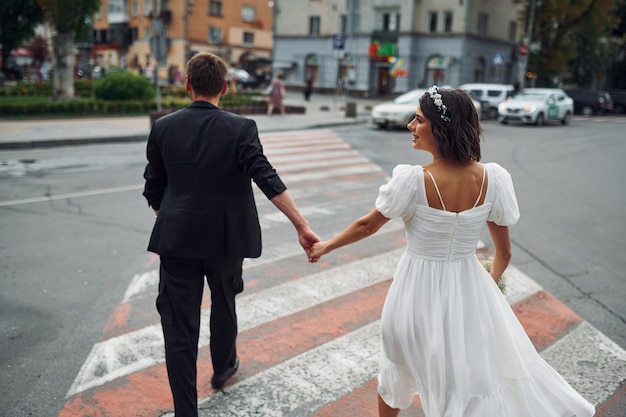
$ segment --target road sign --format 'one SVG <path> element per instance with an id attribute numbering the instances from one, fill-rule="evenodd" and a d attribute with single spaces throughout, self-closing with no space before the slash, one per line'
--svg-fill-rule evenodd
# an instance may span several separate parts
<path id="1" fill-rule="evenodd" d="M 334 34 L 333 37 L 333 49 L 336 50 L 343 50 L 345 46 L 345 35 L 343 34 Z"/>
<path id="2" fill-rule="evenodd" d="M 522 56 L 526 56 L 528 53 L 528 46 L 525 44 L 520 44 L 519 51 L 519 55 Z"/>
<path id="3" fill-rule="evenodd" d="M 166 59 L 166 54 L 167 44 L 165 36 L 152 36 L 150 39 L 150 46 L 151 54 L 153 55 L 157 62 L 161 62 Z"/>
<path id="4" fill-rule="evenodd" d="M 501 53 L 495 53 L 493 56 L 492 62 L 494 66 L 500 66 L 504 65 L 504 55 Z"/>

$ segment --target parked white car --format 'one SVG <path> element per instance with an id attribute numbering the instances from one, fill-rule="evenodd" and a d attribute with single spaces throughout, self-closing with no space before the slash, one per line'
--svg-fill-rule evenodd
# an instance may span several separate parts
<path id="1" fill-rule="evenodd" d="M 372 108 L 370 121 L 379 128 L 395 128 L 400 127 L 404 128 L 415 116 L 415 114 L 419 100 L 426 91 L 425 89 L 416 89 L 403 94 L 389 102 L 385 102 L 377 105 Z"/>
<path id="2" fill-rule="evenodd" d="M 427 91 L 426 89 L 415 89 L 401 95 L 389 102 L 384 102 L 373 107 L 370 119 L 373 124 L 380 128 L 406 128 L 407 124 L 414 118 L 419 100 Z M 481 117 L 481 106 L 478 101 L 472 100 L 476 108 L 479 118 Z"/>
<path id="3" fill-rule="evenodd" d="M 543 125 L 547 122 L 552 121 L 558 121 L 565 125 L 569 124 L 573 113 L 573 100 L 562 89 L 544 88 L 529 88 L 523 90 L 515 96 L 501 103 L 498 108 L 499 115 L 498 119 L 500 123 L 506 124 L 510 121 L 518 121 L 528 124 Z"/>
<path id="4" fill-rule="evenodd" d="M 506 100 L 514 94 L 514 86 L 512 85 L 489 83 L 467 83 L 458 87 L 460 89 L 466 92 L 475 100 L 480 102 L 486 118 L 492 119 L 496 119 L 498 115 L 498 108 L 499 104 Z"/>

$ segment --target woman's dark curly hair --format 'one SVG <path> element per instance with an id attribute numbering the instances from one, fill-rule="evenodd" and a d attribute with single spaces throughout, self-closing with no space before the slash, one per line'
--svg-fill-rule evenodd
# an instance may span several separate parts
<path id="1" fill-rule="evenodd" d="M 481 157 L 480 143 L 482 131 L 476 109 L 469 95 L 461 90 L 439 89 L 443 103 L 446 107 L 446 113 L 450 118 L 449 122 L 442 119 L 440 111 L 427 91 L 419 100 L 421 110 L 425 117 L 430 120 L 433 134 L 435 139 L 438 156 L 458 162 L 480 161 Z"/>

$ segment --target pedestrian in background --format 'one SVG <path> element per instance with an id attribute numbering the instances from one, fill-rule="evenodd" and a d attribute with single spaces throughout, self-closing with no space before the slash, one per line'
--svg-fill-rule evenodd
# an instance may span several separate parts
<path id="1" fill-rule="evenodd" d="M 423 166 L 397 165 L 393 171 L 391 180 L 380 188 L 374 209 L 328 241 L 316 243 L 311 252 L 312 263 L 333 250 L 372 235 L 392 218 L 402 218 L 406 229 L 407 247 L 397 266 L 382 312 L 381 323 L 382 349 L 378 379 L 378 411 L 380 417 L 394 417 L 412 404 L 414 397 L 419 394 L 425 417 L 591 417 L 595 408 L 581 396 L 546 362 L 540 357 L 496 283 L 507 267 L 511 256 L 509 229 L 519 218 L 518 206 L 510 174 L 497 163 L 481 164 L 481 129 L 475 108 L 470 97 L 461 90 L 440 90 L 434 85 L 419 100 L 415 117 L 407 126 L 412 135 L 412 148 L 432 153 L 433 161 Z M 476 247 L 486 223 L 495 248 L 493 264 L 489 273 L 476 256 Z"/>
<path id="2" fill-rule="evenodd" d="M 281 115 L 284 116 L 285 115 L 284 102 L 283 102 L 285 95 L 285 86 L 283 80 L 284 77 L 282 73 L 278 73 L 277 77 L 272 82 L 269 89 L 269 97 L 267 115 L 271 116 L 275 107 L 279 109 Z"/>
<path id="3" fill-rule="evenodd" d="M 310 99 L 313 89 L 313 77 L 308 77 L 305 83 L 305 87 L 303 92 L 305 101 L 310 101 Z"/>
<path id="4" fill-rule="evenodd" d="M 150 81 L 152 81 L 153 77 L 153 73 L 152 68 L 149 64 L 147 64 L 145 70 L 145 77 Z"/>
<path id="5" fill-rule="evenodd" d="M 175 68 L 175 82 L 177 86 L 181 85 L 182 81 L 182 72 L 180 68 L 180 66 L 176 65 Z"/>
<path id="6" fill-rule="evenodd" d="M 261 253 L 261 229 L 251 184 L 252 179 L 265 195 L 294 225 L 300 243 L 308 256 L 311 245 L 319 240 L 299 211 L 289 192 L 264 154 L 254 121 L 218 108 L 220 99 L 227 89 L 227 67 L 220 57 L 210 53 L 198 53 L 187 64 L 186 88 L 193 102 L 188 107 L 160 118 L 154 122 L 148 140 L 144 195 L 157 216 L 147 249 L 160 255 L 160 282 L 156 305 L 161 318 L 169 383 L 173 396 L 176 417 L 197 417 L 197 362 L 201 304 L 205 276 L 211 293 L 210 349 L 213 368 L 212 387 L 218 391 L 238 371 L 239 363 L 236 347 L 237 327 L 235 296 L 243 291 L 242 259 L 259 257 Z"/>

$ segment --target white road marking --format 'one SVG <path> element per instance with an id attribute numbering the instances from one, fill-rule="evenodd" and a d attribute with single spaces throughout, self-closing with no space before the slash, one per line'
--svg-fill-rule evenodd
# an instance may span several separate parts
<path id="1" fill-rule="evenodd" d="M 237 310 L 240 332 L 262 325 L 268 322 L 303 310 L 391 278 L 404 248 L 402 248 L 314 274 L 246 296 L 239 298 Z M 102 342 L 95 344 L 67 394 L 69 396 L 106 383 L 123 376 L 131 374 L 164 361 L 163 339 L 160 325 L 151 325 L 142 329 L 111 338 Z M 209 326 L 210 310 L 204 309 L 201 316 L 202 323 L 199 346 L 207 346 L 209 342 Z"/>
<path id="2" fill-rule="evenodd" d="M 60 200 L 71 198 L 75 198 L 92 196 L 111 193 L 132 191 L 144 189 L 144 184 L 139 185 L 133 185 L 93 190 L 49 196 L 36 197 L 24 199 L 12 200 L 0 202 L 0 207 L 42 202 Z"/>
<path id="3" fill-rule="evenodd" d="M 227 395 L 214 395 L 201 402 L 199 410 L 207 409 L 210 415 L 230 416 L 259 415 L 279 417 L 308 414 L 348 393 L 354 388 L 375 377 L 378 365 L 380 323 L 376 321 L 344 336 L 297 356 L 230 387 Z M 240 331 L 248 330 L 268 322 L 297 312 L 388 279 L 393 275 L 402 248 L 318 273 L 237 299 Z M 293 193 L 301 197 L 321 194 L 323 187 L 313 181 L 344 176 L 381 172 L 380 168 L 349 151 L 336 150 L 347 146 L 334 146 L 344 142 L 330 131 L 311 131 L 295 134 L 289 133 L 262 135 L 271 162 L 273 153 L 282 171 L 281 176 L 288 185 L 307 180 L 313 184 L 305 190 L 297 188 Z M 585 321 L 541 354 L 581 392 L 596 404 L 601 403 L 618 387 L 626 369 L 626 352 Z M 67 397 L 163 362 L 163 340 L 160 325 L 153 325 L 145 328 L 109 339 L 95 345 L 69 391 Z M 511 305 L 541 290 L 540 286 L 512 265 L 507 269 L 507 300 Z M 262 258 L 246 260 L 245 269 L 302 253 L 296 242 L 286 244 L 271 245 Z M 158 279 L 157 270 L 135 276 L 124 297 L 124 302 L 130 302 L 148 290 L 153 291 Z M 0 206 L 13 205 L 141 189 L 141 185 L 30 199 L 0 202 Z M 303 208 L 310 215 L 330 215 L 334 207 L 322 204 Z M 335 190 L 352 190 L 360 185 L 339 182 L 332 185 Z M 271 213 L 263 216 L 264 229 L 280 221 Z M 208 344 L 208 325 L 202 325 L 200 347 Z M 386 226 L 389 232 L 403 228 L 398 220 Z M 202 311 L 202 323 L 208 322 L 210 311 Z M 315 159 L 326 159 L 324 165 L 305 162 Z M 302 141 L 310 141 L 313 146 L 302 146 Z M 373 188 L 370 207 L 377 194 Z M 301 172 L 310 168 L 319 168 L 315 171 Z M 339 157 L 331 162 L 329 155 Z"/>

